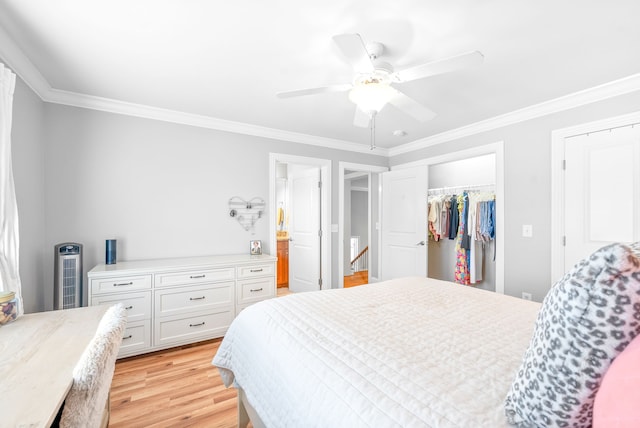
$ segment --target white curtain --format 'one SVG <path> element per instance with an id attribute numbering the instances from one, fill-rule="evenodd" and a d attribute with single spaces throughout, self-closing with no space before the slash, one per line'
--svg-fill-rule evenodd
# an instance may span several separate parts
<path id="1" fill-rule="evenodd" d="M 19 230 L 17 203 L 12 169 L 11 142 L 12 107 L 16 76 L 0 62 L 0 291 L 14 291 L 19 301 L 19 315 L 25 311 L 21 294 L 21 284 L 19 276 Z"/>

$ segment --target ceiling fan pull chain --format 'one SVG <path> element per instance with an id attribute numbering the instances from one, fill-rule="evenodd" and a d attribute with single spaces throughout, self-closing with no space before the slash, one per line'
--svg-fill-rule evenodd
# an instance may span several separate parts
<path id="1" fill-rule="evenodd" d="M 371 136 L 370 140 L 371 142 L 370 146 L 370 150 L 374 150 L 375 148 L 375 123 L 376 113 L 375 111 L 371 113 L 371 122 L 370 120 L 371 126 Z"/>

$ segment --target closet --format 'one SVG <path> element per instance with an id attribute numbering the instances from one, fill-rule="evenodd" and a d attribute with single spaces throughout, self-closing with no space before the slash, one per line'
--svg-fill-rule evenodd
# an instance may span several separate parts
<path id="1" fill-rule="evenodd" d="M 495 199 L 496 165 L 495 153 L 466 159 L 430 165 L 428 181 L 429 185 L 428 196 L 429 229 L 428 250 L 428 277 L 474 286 L 491 291 L 496 291 L 495 236 Z M 457 217 L 457 221 L 452 222 L 451 216 Z M 460 225 L 464 230 L 463 234 L 459 229 Z M 468 249 L 461 251 L 460 247 Z"/>

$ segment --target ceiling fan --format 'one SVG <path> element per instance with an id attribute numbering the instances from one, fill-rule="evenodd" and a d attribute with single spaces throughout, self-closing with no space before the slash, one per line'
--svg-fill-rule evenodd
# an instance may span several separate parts
<path id="1" fill-rule="evenodd" d="M 421 122 L 430 120 L 436 115 L 433 111 L 396 89 L 392 84 L 407 82 L 453 71 L 482 63 L 484 57 L 481 52 L 475 51 L 454 56 L 395 71 L 390 64 L 379 59 L 384 51 L 384 45 L 377 42 L 365 44 L 359 34 L 341 34 L 333 37 L 334 41 L 353 67 L 355 74 L 351 83 L 281 92 L 276 95 L 280 98 L 286 98 L 332 92 L 344 92 L 349 91 L 349 99 L 357 105 L 354 121 L 354 125 L 361 127 L 368 127 L 380 110 L 388 103 L 392 105 Z"/>

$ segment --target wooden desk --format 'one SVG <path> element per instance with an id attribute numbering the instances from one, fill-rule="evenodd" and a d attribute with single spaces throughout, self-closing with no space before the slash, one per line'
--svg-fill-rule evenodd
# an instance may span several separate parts
<path id="1" fill-rule="evenodd" d="M 73 382 L 72 373 L 84 350 L 95 334 L 98 324 L 109 306 L 96 306 L 23 315 L 10 324 L 0 326 L 0 427 L 48 427 L 55 417 Z"/>

